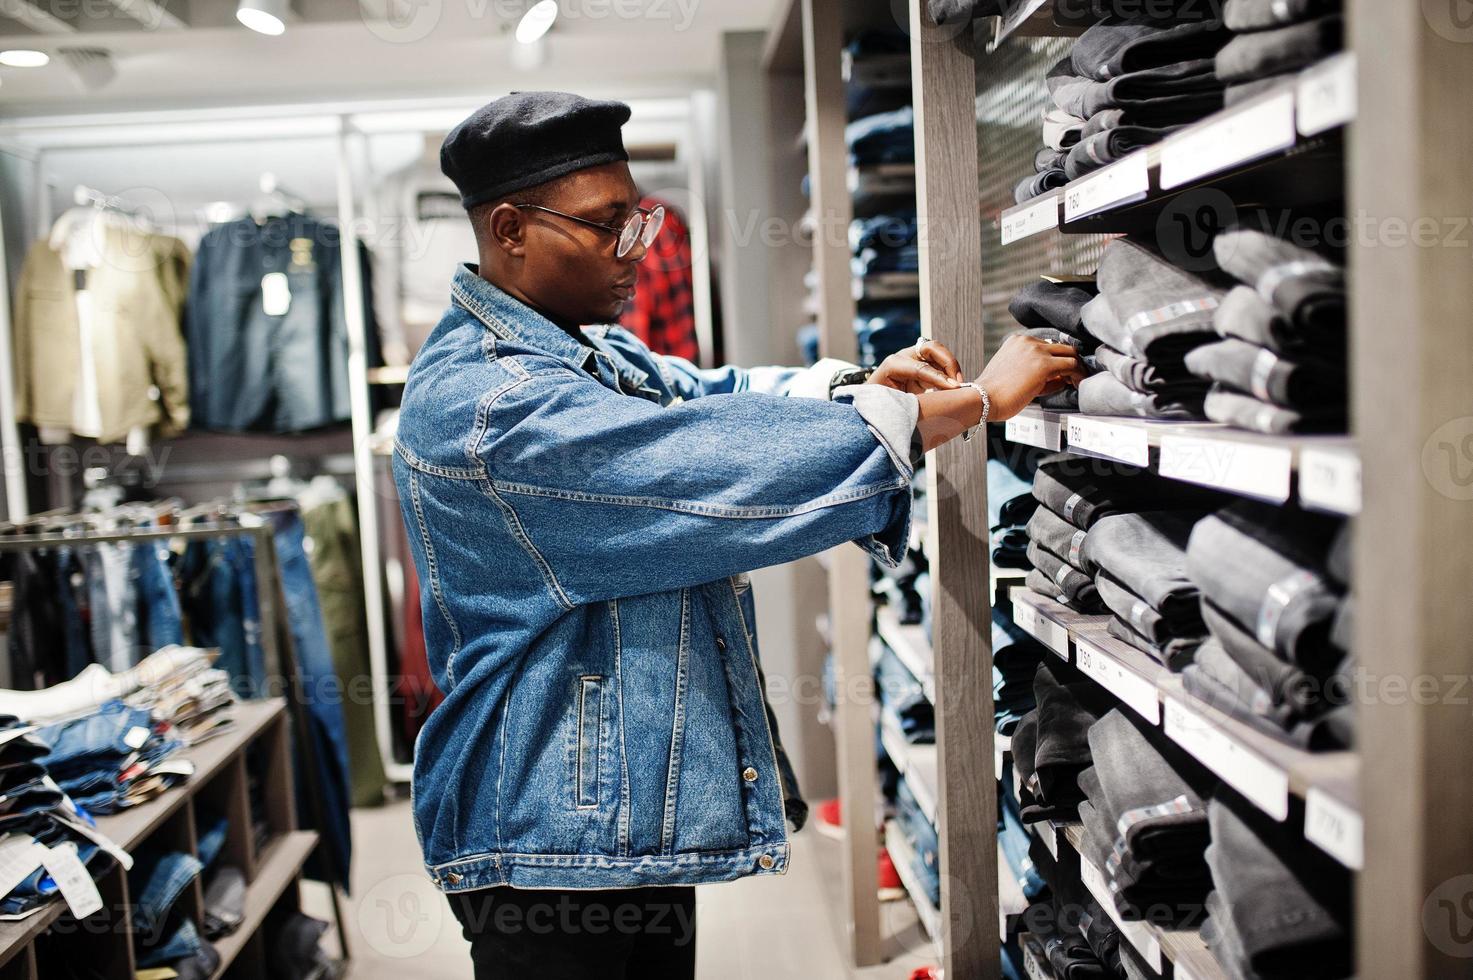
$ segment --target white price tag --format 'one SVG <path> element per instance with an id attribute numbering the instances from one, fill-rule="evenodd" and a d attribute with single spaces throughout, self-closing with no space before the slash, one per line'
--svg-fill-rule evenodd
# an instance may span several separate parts
<path id="1" fill-rule="evenodd" d="M 1036 415 L 1025 413 L 1005 421 L 1005 435 L 1011 441 L 1022 444 L 1057 452 L 1061 447 L 1061 425 L 1056 421 L 1052 421 Z"/>
<path id="2" fill-rule="evenodd" d="M 1071 448 L 1141 466 L 1149 465 L 1149 445 L 1146 431 L 1143 427 L 1119 424 L 1088 416 L 1073 416 L 1068 419 L 1067 430 L 1068 441 Z"/>
<path id="3" fill-rule="evenodd" d="M 41 865 L 45 848 L 28 835 L 20 834 L 12 834 L 0 839 L 0 894 L 7 895 Z"/>
<path id="4" fill-rule="evenodd" d="M 1017 240 L 1057 227 L 1059 222 L 1059 198 L 1051 193 L 1041 198 L 1003 211 L 1001 217 L 1001 244 L 1005 245 Z"/>
<path id="5" fill-rule="evenodd" d="M 150 729 L 140 726 L 134 726 L 124 734 L 123 739 L 124 743 L 129 747 L 136 750 L 142 747 L 147 741 L 150 734 Z"/>
<path id="6" fill-rule="evenodd" d="M 1132 672 L 1121 663 L 1081 636 L 1075 636 L 1076 664 L 1082 672 L 1094 679 L 1152 725 L 1160 724 L 1160 707 L 1154 682 Z"/>
<path id="7" fill-rule="evenodd" d="M 1033 825 L 1036 827 L 1043 844 L 1053 857 L 1057 860 L 1059 852 L 1056 829 L 1050 821 L 1041 821 Z"/>
<path id="8" fill-rule="evenodd" d="M 1030 980 L 1054 980 L 1051 971 L 1045 968 L 1039 963 L 1031 945 L 1024 945 L 1023 950 L 1025 973 Z"/>
<path id="9" fill-rule="evenodd" d="M 1299 133 L 1305 136 L 1312 136 L 1355 120 L 1357 109 L 1356 56 L 1353 52 L 1343 52 L 1301 73 L 1297 89 L 1297 124 Z"/>
<path id="10" fill-rule="evenodd" d="M 1120 917 L 1103 875 L 1082 853 L 1080 859 L 1081 877 L 1086 887 L 1125 937 L 1141 956 L 1158 975 L 1162 971 L 1161 952 L 1159 944 L 1144 923 L 1133 921 L 1127 922 Z"/>
<path id="11" fill-rule="evenodd" d="M 268 316 L 283 316 L 288 312 L 291 302 L 291 291 L 287 275 L 280 272 L 272 272 L 264 275 L 261 280 L 262 312 Z"/>
<path id="12" fill-rule="evenodd" d="M 1362 473 L 1360 459 L 1353 451 L 1307 448 L 1300 453 L 1299 495 L 1301 503 L 1307 507 L 1352 515 L 1360 512 L 1362 501 Z"/>
<path id="13" fill-rule="evenodd" d="M 1292 146 L 1295 140 L 1294 91 L 1288 90 L 1240 109 L 1230 109 L 1193 126 L 1183 133 L 1170 137 L 1162 144 L 1160 182 L 1163 189 L 1172 188 Z"/>
<path id="14" fill-rule="evenodd" d="M 1284 503 L 1289 499 L 1293 459 L 1292 451 L 1288 448 L 1252 442 L 1223 439 L 1205 439 L 1188 436 L 1166 435 L 1161 440 L 1160 475 Z"/>
<path id="15" fill-rule="evenodd" d="M 74 845 L 64 844 L 54 848 L 44 848 L 42 862 L 48 873 L 56 883 L 73 917 L 80 920 L 92 915 L 103 908 L 103 903 L 95 881 L 78 856 Z"/>
<path id="16" fill-rule="evenodd" d="M 1002 777 L 1005 760 L 1005 747 L 1001 736 L 994 735 L 994 762 L 995 776 L 999 779 Z"/>
<path id="17" fill-rule="evenodd" d="M 1363 822 L 1361 816 L 1348 806 L 1316 787 L 1311 787 L 1306 795 L 1305 835 L 1308 840 L 1317 845 L 1348 867 L 1359 870 L 1363 868 Z"/>
<path id="18" fill-rule="evenodd" d="M 1286 772 L 1236 741 L 1219 728 L 1173 698 L 1167 698 L 1164 727 L 1167 735 L 1266 813 L 1281 822 L 1288 816 L 1288 780 Z"/>
<path id="19" fill-rule="evenodd" d="M 1145 197 L 1150 188 L 1147 150 L 1140 150 L 1087 176 L 1071 182 L 1064 189 L 1065 221 L 1072 221 L 1112 207 Z"/>

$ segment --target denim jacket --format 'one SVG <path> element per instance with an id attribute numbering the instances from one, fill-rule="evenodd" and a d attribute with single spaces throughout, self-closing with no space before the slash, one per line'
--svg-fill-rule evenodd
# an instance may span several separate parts
<path id="1" fill-rule="evenodd" d="M 842 388 L 828 401 L 828 374 L 777 368 L 700 370 L 680 359 L 657 356 L 618 327 L 587 328 L 590 348 L 464 266 L 452 283 L 452 304 L 413 363 L 403 399 L 393 469 L 420 581 L 428 664 L 446 699 L 429 717 L 416 743 L 412 809 L 428 872 L 444 892 L 490 887 L 599 888 L 705 883 L 786 870 L 789 850 L 785 820 L 786 769 L 762 687 L 747 572 L 855 541 L 887 565 L 903 554 L 909 530 L 915 398 L 874 384 Z"/>

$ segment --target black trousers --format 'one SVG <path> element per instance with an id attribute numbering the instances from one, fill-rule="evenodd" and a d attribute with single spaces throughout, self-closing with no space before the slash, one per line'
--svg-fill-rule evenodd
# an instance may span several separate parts
<path id="1" fill-rule="evenodd" d="M 695 977 L 695 890 L 690 886 L 597 890 L 550 890 L 497 887 L 449 895 L 450 906 L 471 946 L 475 980 L 521 980 L 535 976 L 541 980 L 632 980 L 657 977 L 672 980 Z"/>

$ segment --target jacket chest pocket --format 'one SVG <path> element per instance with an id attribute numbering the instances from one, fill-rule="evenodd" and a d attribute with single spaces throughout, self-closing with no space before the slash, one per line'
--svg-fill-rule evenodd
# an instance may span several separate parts
<path id="1" fill-rule="evenodd" d="M 595 675 L 585 675 L 579 678 L 575 723 L 575 743 L 573 782 L 576 807 L 580 809 L 598 808 L 603 740 L 603 735 L 607 713 L 606 698 L 607 678 Z"/>

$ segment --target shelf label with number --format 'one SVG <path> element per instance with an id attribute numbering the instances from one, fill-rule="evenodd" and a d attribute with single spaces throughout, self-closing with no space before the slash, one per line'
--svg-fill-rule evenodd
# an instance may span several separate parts
<path id="1" fill-rule="evenodd" d="M 1122 934 L 1156 973 L 1162 972 L 1162 957 L 1159 943 L 1143 923 L 1136 921 L 1125 921 L 1120 917 L 1103 874 L 1090 860 L 1080 853 L 1080 872 L 1084 884 L 1100 906 L 1117 926 Z"/>
<path id="2" fill-rule="evenodd" d="M 1257 806 L 1276 820 L 1283 821 L 1288 815 L 1288 778 L 1286 772 L 1237 741 L 1220 728 L 1173 698 L 1166 698 L 1164 729 L 1167 735 Z"/>
<path id="3" fill-rule="evenodd" d="M 1324 61 L 1301 74 L 1297 88 L 1297 122 L 1299 134 L 1311 136 L 1354 121 L 1357 111 L 1356 55 L 1352 52 L 1345 52 Z"/>
<path id="4" fill-rule="evenodd" d="M 1006 210 L 1001 214 L 1001 243 L 1005 245 L 1023 238 L 1057 227 L 1059 222 L 1059 199 L 1057 195 L 1050 193 L 1038 199 Z"/>
<path id="5" fill-rule="evenodd" d="M 1160 472 L 1164 476 L 1284 503 L 1289 499 L 1293 454 L 1289 448 L 1242 440 L 1197 438 L 1192 436 L 1166 435 L 1161 440 Z"/>
<path id="6" fill-rule="evenodd" d="M 1066 221 L 1073 221 L 1112 207 L 1144 198 L 1150 188 L 1147 150 L 1141 150 L 1068 184 L 1064 189 L 1064 213 Z"/>
<path id="7" fill-rule="evenodd" d="M 1167 140 L 1162 144 L 1160 178 L 1162 189 L 1168 189 L 1290 147 L 1295 142 L 1294 91 L 1289 89 L 1240 109 L 1225 110 L 1219 117 L 1210 118 Z"/>
<path id="8" fill-rule="evenodd" d="M 1068 660 L 1068 633 L 1066 628 L 1044 615 L 1028 601 L 1014 602 L 1014 619 L 1017 625 L 1034 637 L 1063 659 Z"/>
<path id="9" fill-rule="evenodd" d="M 1160 723 L 1160 705 L 1154 683 L 1130 670 L 1123 664 L 1081 636 L 1075 636 L 1076 665 L 1085 674 L 1093 678 L 1153 726 Z"/>
<path id="10" fill-rule="evenodd" d="M 1305 828 L 1306 838 L 1352 869 L 1363 869 L 1363 819 L 1356 811 L 1317 787 L 1311 787 L 1306 795 Z"/>
<path id="11" fill-rule="evenodd" d="M 1149 465 L 1149 444 L 1146 430 L 1141 426 L 1121 424 L 1088 416 L 1073 416 L 1068 419 L 1067 434 L 1070 447 L 1082 451 L 1141 466 Z"/>
<path id="12" fill-rule="evenodd" d="M 1029 980 L 1053 980 L 1052 972 L 1041 965 L 1038 960 L 1031 945 L 1023 945 L 1023 954 L 1025 973 Z"/>
<path id="13" fill-rule="evenodd" d="M 1005 424 L 1005 434 L 1007 439 L 1013 442 L 1053 451 L 1061 450 L 1061 439 L 1062 427 L 1058 422 L 1026 412 L 1007 420 Z"/>
<path id="14" fill-rule="evenodd" d="M 1351 515 L 1359 513 L 1362 502 L 1361 464 L 1356 452 L 1341 449 L 1305 448 L 1300 455 L 1299 495 L 1301 503 L 1308 507 Z"/>
<path id="15" fill-rule="evenodd" d="M 1035 823 L 1044 846 L 1057 861 L 1059 850 L 1057 838 L 1057 831 L 1052 822 L 1046 820 Z"/>

